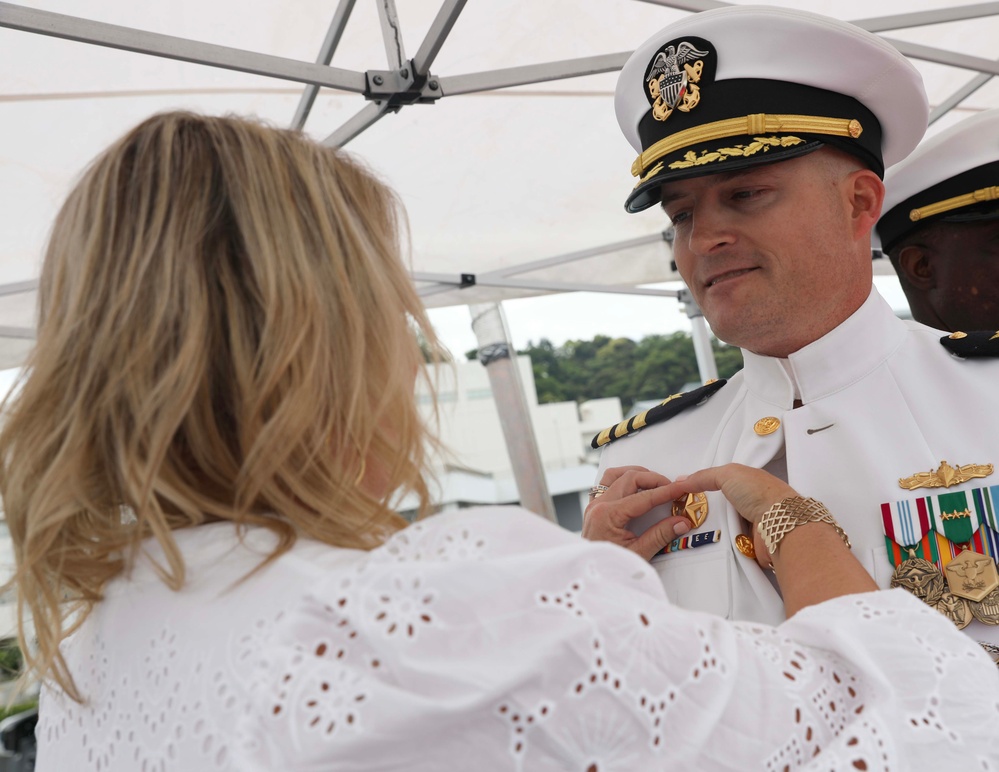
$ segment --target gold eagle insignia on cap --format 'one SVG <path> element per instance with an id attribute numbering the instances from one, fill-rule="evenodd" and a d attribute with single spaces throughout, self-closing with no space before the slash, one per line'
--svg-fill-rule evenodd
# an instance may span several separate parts
<path id="1" fill-rule="evenodd" d="M 699 49 L 688 41 L 681 41 L 676 46 L 668 44 L 659 50 L 649 65 L 645 78 L 648 94 L 652 102 L 652 116 L 659 121 L 666 121 L 675 109 L 688 112 L 696 107 L 700 101 L 700 90 L 699 85 L 704 69 L 703 57 L 709 56 L 709 51 Z"/>

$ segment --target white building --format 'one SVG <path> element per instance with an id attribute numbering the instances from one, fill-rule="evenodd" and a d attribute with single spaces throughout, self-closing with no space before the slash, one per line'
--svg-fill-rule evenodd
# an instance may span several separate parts
<path id="1" fill-rule="evenodd" d="M 486 368 L 476 361 L 463 361 L 441 367 L 430 377 L 435 380 L 439 410 L 439 436 L 451 454 L 436 461 L 437 478 L 436 498 L 442 510 L 485 504 L 512 504 L 519 500 L 498 411 L 494 401 Z M 579 530 L 589 488 L 595 480 L 597 458 L 588 445 L 595 433 L 622 419 L 620 399 L 615 398 L 594 400 L 578 405 L 574 402 L 538 404 L 531 362 L 527 356 L 518 356 L 517 361 L 542 462 L 560 523 L 568 529 Z M 429 391 L 422 382 L 418 389 L 418 397 L 428 416 L 432 415 Z M 414 505 L 412 501 L 403 501 L 402 510 Z"/>

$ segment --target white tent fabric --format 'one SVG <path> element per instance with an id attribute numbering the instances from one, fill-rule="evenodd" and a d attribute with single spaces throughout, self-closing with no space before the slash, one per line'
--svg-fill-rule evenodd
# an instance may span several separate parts
<path id="1" fill-rule="evenodd" d="M 18 363 L 31 345 L 35 280 L 49 223 L 78 172 L 110 141 L 153 112 L 177 108 L 256 115 L 282 127 L 292 124 L 306 81 L 352 83 L 355 92 L 321 88 L 303 128 L 323 140 L 360 111 L 373 109 L 362 93 L 365 72 L 380 71 L 390 80 L 416 56 L 442 10 L 454 24 L 429 69 L 443 95 L 432 104 L 412 104 L 382 118 L 350 140 L 348 148 L 368 161 L 400 194 L 410 214 L 413 270 L 417 277 L 457 280 L 460 274 L 475 274 L 479 286 L 441 291 L 433 283 L 419 282 L 428 305 L 464 304 L 586 285 L 633 286 L 674 279 L 661 214 L 630 216 L 623 211 L 633 153 L 616 126 L 612 104 L 616 66 L 653 31 L 693 11 L 724 5 L 712 0 L 298 0 L 292 3 L 261 0 L 249 5 L 231 0 L 166 0 L 152 4 L 112 0 L 41 0 L 21 5 L 0 2 L 0 308 L 0 368 Z M 780 4 L 862 22 L 900 46 L 923 73 L 932 105 L 946 113 L 937 128 L 999 103 L 999 3 L 964 4 L 945 0 L 884 0 L 875 7 L 882 18 L 871 19 L 871 2 L 802 0 Z M 464 75 L 597 56 L 592 75 L 479 92 L 484 78 Z M 135 52 L 150 42 L 134 30 L 174 36 L 176 41 L 151 40 L 174 56 L 196 60 L 210 54 L 247 68 L 290 75 L 294 81 Z M 332 19 L 351 11 L 329 68 L 316 62 Z M 593 254 L 589 257 L 525 272 L 518 267 L 569 253 Z M 382 17 L 395 19 L 403 49 L 384 43 Z M 110 37 L 122 49 L 77 42 Z M 494 78 L 509 83 L 508 72 Z"/>

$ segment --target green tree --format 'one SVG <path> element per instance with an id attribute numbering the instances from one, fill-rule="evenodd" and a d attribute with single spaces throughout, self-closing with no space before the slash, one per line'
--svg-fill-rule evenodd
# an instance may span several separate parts
<path id="1" fill-rule="evenodd" d="M 571 340 L 558 347 L 545 337 L 518 352 L 531 358 L 537 393 L 539 402 L 583 401 L 596 398 L 619 397 L 627 414 L 636 401 L 662 398 L 681 391 L 687 384 L 699 382 L 699 374 L 691 336 L 683 331 L 668 335 L 650 335 L 637 342 L 630 339 L 599 335 L 590 340 Z M 743 366 L 741 350 L 713 340 L 712 346 L 720 377 L 728 378 Z M 478 350 L 466 352 L 468 360 L 477 359 Z"/>
<path id="2" fill-rule="evenodd" d="M 23 656 L 18 644 L 16 638 L 5 638 L 0 640 L 0 682 L 14 680 L 19 676 L 23 667 Z"/>
<path id="3" fill-rule="evenodd" d="M 696 357 L 690 335 L 682 331 L 667 336 L 659 335 L 647 336 L 638 342 L 625 338 L 596 337 L 591 340 L 571 340 L 556 348 L 548 339 L 542 339 L 536 344 L 532 342 L 519 353 L 531 356 L 539 402 L 578 401 L 606 397 L 619 397 L 627 413 L 637 400 L 660 399 L 682 390 L 685 385 L 699 381 Z M 713 341 L 713 348 L 720 377 L 729 377 L 742 366 L 742 355 L 739 349 Z"/>

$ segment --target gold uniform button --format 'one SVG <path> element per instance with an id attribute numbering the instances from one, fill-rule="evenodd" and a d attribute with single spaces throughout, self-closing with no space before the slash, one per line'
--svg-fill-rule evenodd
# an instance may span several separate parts
<path id="1" fill-rule="evenodd" d="M 754 426 L 755 433 L 761 436 L 769 435 L 775 432 L 780 427 L 781 423 L 777 417 L 772 416 L 768 416 L 758 420 Z"/>
<path id="2" fill-rule="evenodd" d="M 753 540 L 748 536 L 744 534 L 739 534 L 734 540 L 736 548 L 746 557 L 751 559 L 755 559 L 756 555 Z"/>

